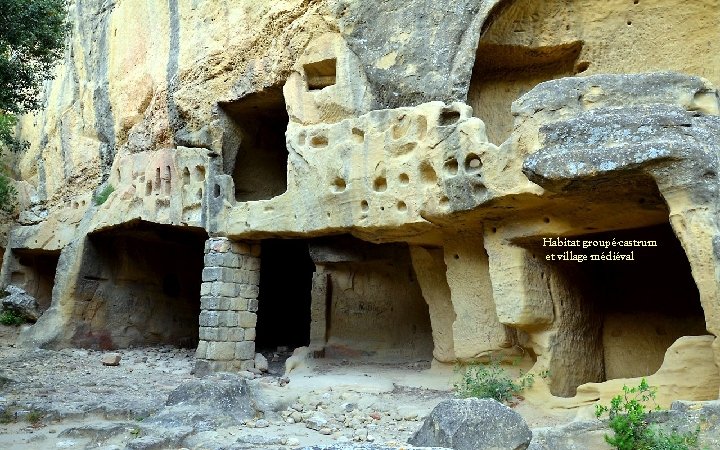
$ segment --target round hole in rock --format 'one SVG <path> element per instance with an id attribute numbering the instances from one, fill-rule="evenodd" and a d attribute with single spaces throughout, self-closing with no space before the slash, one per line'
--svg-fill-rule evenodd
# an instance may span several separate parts
<path id="1" fill-rule="evenodd" d="M 456 124 L 460 119 L 461 115 L 459 111 L 448 109 L 444 109 L 440 114 L 438 118 L 438 122 L 439 126 L 448 126 Z"/>
<path id="2" fill-rule="evenodd" d="M 184 167 L 184 168 L 182 172 L 183 185 L 186 185 L 190 183 L 190 172 L 188 167 Z"/>
<path id="3" fill-rule="evenodd" d="M 408 209 L 406 202 L 400 201 L 397 203 L 397 207 L 398 211 L 402 212 L 406 212 Z"/>
<path id="4" fill-rule="evenodd" d="M 446 161 L 444 165 L 444 170 L 447 175 L 452 176 L 453 176 L 457 175 L 459 166 L 457 160 L 455 159 L 451 159 L 447 161 Z"/>
<path id="5" fill-rule="evenodd" d="M 311 137 L 310 143 L 311 147 L 316 148 L 323 148 L 328 146 L 328 140 L 327 136 L 323 135 L 315 135 Z"/>
<path id="6" fill-rule="evenodd" d="M 435 184 L 437 181 L 437 175 L 432 165 L 429 161 L 425 160 L 420 163 L 419 167 L 420 177 L 421 181 L 425 184 Z"/>
<path id="7" fill-rule="evenodd" d="M 405 173 L 401 173 L 398 178 L 399 178 L 399 182 L 404 185 L 410 184 L 409 183 L 409 176 Z"/>
<path id="8" fill-rule="evenodd" d="M 363 212 L 367 212 L 369 209 L 369 205 L 367 201 L 365 200 L 364 200 L 360 202 L 361 209 Z"/>
<path id="9" fill-rule="evenodd" d="M 205 180 L 205 171 L 206 173 L 205 167 L 201 165 L 197 165 L 195 168 L 195 180 L 200 182 Z"/>
<path id="10" fill-rule="evenodd" d="M 465 161 L 465 169 L 467 173 L 474 173 L 478 171 L 482 168 L 482 163 L 479 157 L 475 153 L 471 153 L 466 156 Z"/>
<path id="11" fill-rule="evenodd" d="M 385 177 L 384 176 L 380 176 L 375 179 L 373 183 L 373 190 L 376 192 L 385 192 L 387 189 L 387 181 Z"/>
<path id="12" fill-rule="evenodd" d="M 215 198 L 219 198 L 221 194 L 221 189 L 219 184 L 215 184 L 214 187 L 214 196 Z"/>
<path id="13" fill-rule="evenodd" d="M 336 193 L 340 193 L 345 191 L 347 186 L 345 180 L 339 177 L 337 177 L 333 182 L 331 188 L 332 192 Z"/>
<path id="14" fill-rule="evenodd" d="M 352 130 L 352 134 L 353 138 L 354 141 L 359 144 L 363 143 L 365 138 L 365 134 L 364 131 L 356 127 L 355 126 Z"/>
<path id="15" fill-rule="evenodd" d="M 588 70 L 590 66 L 590 62 L 584 61 L 578 63 L 575 69 L 575 73 L 577 74 L 582 73 Z"/>

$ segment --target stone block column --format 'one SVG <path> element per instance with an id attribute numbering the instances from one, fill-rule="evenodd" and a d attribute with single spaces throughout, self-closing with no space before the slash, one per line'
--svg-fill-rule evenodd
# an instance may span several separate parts
<path id="1" fill-rule="evenodd" d="M 207 360 L 211 369 L 218 371 L 246 370 L 254 367 L 255 347 L 260 271 L 260 245 L 256 243 L 234 242 L 226 238 L 211 238 L 206 242 L 201 291 L 201 310 L 199 318 L 199 343 L 195 356 L 200 360 Z"/>

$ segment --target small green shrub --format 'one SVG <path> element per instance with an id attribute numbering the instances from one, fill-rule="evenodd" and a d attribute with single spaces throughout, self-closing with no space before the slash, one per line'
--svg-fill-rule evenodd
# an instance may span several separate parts
<path id="1" fill-rule="evenodd" d="M 35 410 L 31 410 L 26 417 L 26 418 L 29 423 L 34 426 L 38 426 L 43 418 L 44 414 L 39 411 Z"/>
<path id="2" fill-rule="evenodd" d="M 17 208 L 17 192 L 10 178 L 6 176 L 0 167 L 0 211 L 10 215 Z"/>
<path id="3" fill-rule="evenodd" d="M 6 309 L 0 312 L 0 324 L 8 326 L 17 326 L 21 325 L 25 323 L 25 319 L 13 310 Z"/>
<path id="4" fill-rule="evenodd" d="M 105 188 L 96 195 L 94 200 L 96 205 L 99 206 L 106 202 L 109 196 L 113 193 L 115 189 L 112 185 L 108 184 Z"/>
<path id="5" fill-rule="evenodd" d="M 15 421 L 15 415 L 9 410 L 6 410 L 1 413 L 0 414 L 0 424 L 9 424 Z"/>
<path id="6" fill-rule="evenodd" d="M 614 431 L 614 436 L 605 435 L 606 442 L 618 450 L 689 450 L 698 448 L 699 428 L 694 432 L 686 433 L 678 433 L 674 431 L 669 434 L 649 423 L 648 406 L 655 406 L 651 409 L 660 409 L 655 402 L 655 398 L 657 389 L 649 386 L 644 378 L 637 387 L 630 388 L 623 385 L 623 393 L 612 398 L 609 406 L 601 405 L 596 405 L 596 417 L 600 418 L 607 413 L 609 417 L 609 426 Z"/>
<path id="7" fill-rule="evenodd" d="M 491 398 L 501 402 L 508 402 L 534 384 L 534 374 L 528 374 L 522 375 L 516 380 L 511 377 L 504 368 L 503 369 L 497 361 L 492 361 L 488 364 L 473 364 L 465 367 L 461 381 L 455 384 L 456 393 L 459 397 L 466 398 L 474 397 L 477 398 Z"/>

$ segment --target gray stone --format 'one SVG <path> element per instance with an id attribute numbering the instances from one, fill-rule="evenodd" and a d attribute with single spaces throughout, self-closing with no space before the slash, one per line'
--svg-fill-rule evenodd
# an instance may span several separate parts
<path id="1" fill-rule="evenodd" d="M 229 414 L 239 419 L 248 419 L 254 416 L 255 410 L 253 406 L 254 398 L 244 378 L 227 374 L 208 377 L 199 380 L 195 380 L 182 384 L 171 392 L 166 403 L 167 406 L 184 405 L 209 408 L 218 412 Z"/>
<path id="2" fill-rule="evenodd" d="M 305 420 L 305 426 L 310 429 L 317 431 L 321 429 L 327 427 L 328 421 L 323 415 L 319 414 L 314 414 Z"/>
<path id="3" fill-rule="evenodd" d="M 101 361 L 104 366 L 120 366 L 121 356 L 122 355 L 114 353 L 112 354 L 108 354 L 104 355 Z"/>
<path id="4" fill-rule="evenodd" d="M 264 419 L 258 419 L 255 423 L 255 427 L 258 428 L 266 428 L 270 425 L 268 421 Z"/>
<path id="5" fill-rule="evenodd" d="M 268 361 L 267 360 L 261 353 L 256 353 L 255 358 L 255 368 L 263 372 L 267 372 L 269 369 Z"/>
<path id="6" fill-rule="evenodd" d="M 424 422 L 422 426 L 409 441 L 414 446 L 442 446 L 452 448 L 456 450 L 523 450 L 527 448 L 532 438 L 532 433 L 523 419 L 519 414 L 506 406 L 492 399 L 455 399 L 443 401 L 436 406 Z"/>
<path id="7" fill-rule="evenodd" d="M 34 297 L 28 294 L 25 290 L 13 285 L 8 285 L 5 289 L 5 291 L 8 295 L 2 299 L 3 309 L 13 311 L 25 319 L 33 322 L 37 321 L 41 314 L 37 302 Z"/>

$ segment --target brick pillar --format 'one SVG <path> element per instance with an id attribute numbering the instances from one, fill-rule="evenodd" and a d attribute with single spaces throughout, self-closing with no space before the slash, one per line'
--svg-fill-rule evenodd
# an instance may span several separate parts
<path id="1" fill-rule="evenodd" d="M 198 347 L 196 353 L 196 358 L 207 360 L 212 370 L 221 371 L 244 370 L 254 367 L 255 343 L 259 287 L 260 251 L 260 244 L 232 241 L 226 238 L 209 238 L 205 246 L 205 267 L 202 274 L 200 325 Z"/>

